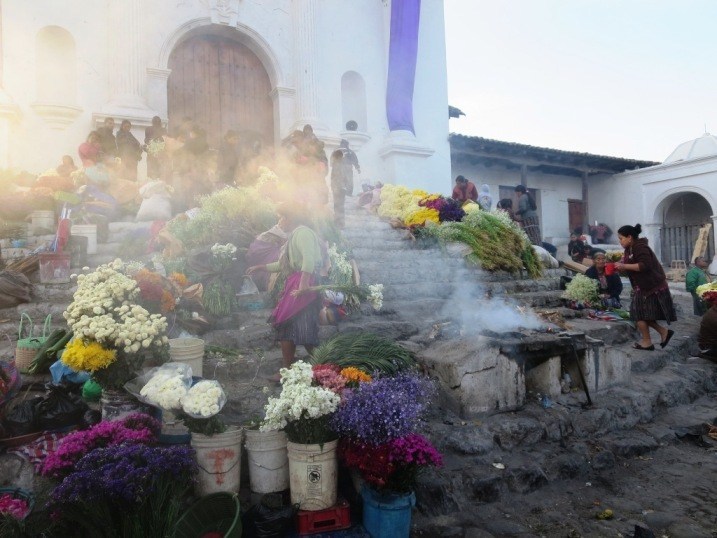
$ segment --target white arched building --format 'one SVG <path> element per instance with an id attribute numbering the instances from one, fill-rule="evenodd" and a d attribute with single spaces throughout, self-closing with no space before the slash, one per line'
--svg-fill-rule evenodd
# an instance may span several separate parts
<path id="1" fill-rule="evenodd" d="M 667 264 L 676 259 L 690 260 L 699 229 L 705 223 L 712 222 L 712 234 L 708 254 L 713 256 L 715 252 L 715 237 L 717 225 L 717 138 L 708 132 L 700 137 L 681 144 L 659 165 L 597 178 L 590 183 L 590 215 L 613 223 L 616 228 L 624 224 L 642 223 L 644 232 L 658 255 Z"/>
<path id="2" fill-rule="evenodd" d="M 210 143 L 215 145 L 227 128 L 258 132 L 267 144 L 275 144 L 293 130 L 309 122 L 330 150 L 346 137 L 360 157 L 364 179 L 398 182 L 440 191 L 450 189 L 446 72 L 443 0 L 64 0 L 0 0 L 0 168 L 15 167 L 37 172 L 57 164 L 62 154 L 76 155 L 76 148 L 106 116 L 130 120 L 139 139 L 154 114 L 175 126 L 187 115 L 206 128 Z M 347 122 L 355 122 L 356 130 L 347 130 Z"/>

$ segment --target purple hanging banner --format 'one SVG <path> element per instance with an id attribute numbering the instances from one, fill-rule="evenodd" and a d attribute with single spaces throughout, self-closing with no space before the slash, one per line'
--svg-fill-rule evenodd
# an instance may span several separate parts
<path id="1" fill-rule="evenodd" d="M 391 7 L 390 42 L 386 100 L 387 118 L 390 131 L 407 130 L 415 134 L 413 122 L 413 98 L 417 57 L 421 0 L 392 0 Z"/>

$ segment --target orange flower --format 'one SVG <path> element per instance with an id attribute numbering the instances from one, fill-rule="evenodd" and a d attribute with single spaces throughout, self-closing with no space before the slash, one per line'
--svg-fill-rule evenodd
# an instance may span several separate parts
<path id="1" fill-rule="evenodd" d="M 186 288 L 189 282 L 187 277 L 182 273 L 174 272 L 169 275 L 169 279 L 173 281 L 182 288 Z"/>
<path id="2" fill-rule="evenodd" d="M 166 313 L 174 309 L 176 305 L 175 297 L 167 290 L 163 290 L 162 293 L 161 300 L 160 309 L 162 313 Z"/>

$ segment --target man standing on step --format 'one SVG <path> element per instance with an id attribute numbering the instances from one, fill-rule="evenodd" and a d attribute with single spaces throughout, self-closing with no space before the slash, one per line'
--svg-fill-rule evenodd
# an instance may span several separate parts
<path id="1" fill-rule="evenodd" d="M 361 174 L 361 170 L 356 153 L 350 149 L 348 140 L 342 139 L 340 142 L 340 150 L 343 154 L 342 165 L 344 169 L 345 185 L 345 195 L 351 197 L 353 193 L 354 182 L 353 181 L 353 169 L 355 168 L 358 173 Z"/>
<path id="2" fill-rule="evenodd" d="M 344 154 L 341 150 L 337 150 L 331 153 L 330 164 L 331 164 L 330 181 L 333 201 L 334 215 L 334 222 L 338 228 L 343 229 L 345 225 L 345 213 L 346 177 L 345 175 L 346 169 L 342 163 L 345 158 Z"/>

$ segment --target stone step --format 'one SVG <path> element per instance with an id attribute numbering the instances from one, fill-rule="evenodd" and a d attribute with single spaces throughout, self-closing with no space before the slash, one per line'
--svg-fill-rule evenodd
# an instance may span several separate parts
<path id="1" fill-rule="evenodd" d="M 546 291 L 525 292 L 506 295 L 520 304 L 534 308 L 539 307 L 548 308 L 562 306 L 563 302 L 562 297 L 562 291 L 558 290 L 550 290 Z"/>
<path id="2" fill-rule="evenodd" d="M 682 357 L 680 362 L 674 362 L 658 374 L 651 373 L 635 375 L 630 387 L 616 387 L 593 396 L 594 406 L 587 409 L 580 408 L 585 396 L 580 392 L 562 396 L 550 409 L 544 409 L 535 401 L 529 402 L 519 414 L 498 414 L 473 422 L 459 421 L 429 422 L 430 436 L 444 456 L 445 466 L 420 478 L 416 501 L 421 513 L 437 516 L 451 513 L 464 496 L 471 502 L 492 503 L 511 494 L 523 494 L 538 490 L 556 481 L 594 477 L 596 472 L 615 468 L 624 460 L 645 455 L 663 446 L 679 443 L 675 430 L 714 421 L 714 395 L 717 390 L 717 368 L 703 359 Z M 532 447 L 548 442 L 549 446 L 537 451 Z M 497 469 L 493 462 L 501 462 L 503 468 Z M 452 479 L 461 476 L 458 482 Z"/>
<path id="3" fill-rule="evenodd" d="M 415 282 L 408 284 L 397 284 L 385 286 L 383 292 L 384 300 L 433 299 L 431 298 L 448 299 L 455 291 L 455 286 L 451 281 L 444 282 L 429 280 L 425 280 Z"/>
<path id="4" fill-rule="evenodd" d="M 153 223 L 149 222 L 120 221 L 119 221 L 117 222 L 109 222 L 109 230 L 110 234 L 115 234 L 139 231 L 139 230 L 148 231 Z"/>

